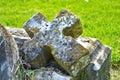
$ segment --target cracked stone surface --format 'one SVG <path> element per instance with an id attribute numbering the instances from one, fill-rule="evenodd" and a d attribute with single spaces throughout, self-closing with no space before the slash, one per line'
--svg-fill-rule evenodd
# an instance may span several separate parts
<path id="1" fill-rule="evenodd" d="M 43 17 L 45 17 L 39 13 L 35 15 L 27 22 L 24 25 L 25 30 L 30 34 L 33 32 L 36 32 L 33 37 L 30 35 L 28 36 L 32 37 L 32 40 L 28 41 L 24 44 L 24 51 L 26 58 L 25 56 L 26 61 L 30 61 L 30 64 L 34 67 L 43 66 L 47 63 L 46 59 L 47 60 L 45 55 L 51 54 L 58 63 L 60 65 L 71 75 L 74 76 L 76 76 L 81 72 L 79 71 L 88 65 L 90 60 L 89 59 L 89 54 L 90 56 L 88 49 L 85 48 L 75 40 L 82 32 L 82 28 L 80 20 L 73 14 L 65 10 L 62 10 L 55 19 L 51 22 L 46 22 Z M 52 52 L 46 53 L 42 51 L 44 46 L 47 46 L 50 50 Z M 34 30 L 35 27 L 38 31 L 39 30 L 38 32 Z M 37 56 L 40 55 L 40 57 Z M 39 65 L 37 64 L 40 63 Z M 32 65 L 31 63 L 32 61 Z M 37 57 L 39 58 L 36 58 Z M 37 60 L 38 59 L 40 60 Z"/>
<path id="2" fill-rule="evenodd" d="M 17 66 L 17 62 L 19 58 L 19 54 L 17 45 L 15 41 L 10 32 L 5 29 L 1 24 L 0 27 L 0 80 L 15 80 L 15 77 L 16 73 L 15 73 Z"/>

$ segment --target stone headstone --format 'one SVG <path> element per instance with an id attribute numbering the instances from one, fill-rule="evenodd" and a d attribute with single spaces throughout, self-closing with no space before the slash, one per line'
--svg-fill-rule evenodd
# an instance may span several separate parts
<path id="1" fill-rule="evenodd" d="M 16 72 L 17 67 L 17 63 L 19 59 L 19 54 L 17 45 L 15 41 L 10 32 L 5 29 L 1 24 L 0 27 L 0 80 L 15 80 L 16 75 L 15 71 Z"/>

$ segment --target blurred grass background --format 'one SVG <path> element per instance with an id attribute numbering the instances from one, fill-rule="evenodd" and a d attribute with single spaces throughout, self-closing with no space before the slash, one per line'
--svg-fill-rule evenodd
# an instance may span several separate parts
<path id="1" fill-rule="evenodd" d="M 83 33 L 81 36 L 93 37 L 103 41 L 101 42 L 111 47 L 112 49 L 112 60 L 111 60 L 113 67 L 120 67 L 120 0 L 89 0 L 89 2 L 87 2 L 84 0 L 0 0 L 0 23 L 4 25 L 4 26 L 8 26 L 22 28 L 24 23 L 32 16 L 38 12 L 40 12 L 44 14 L 46 16 L 47 20 L 52 21 L 58 12 L 63 9 L 66 9 L 72 12 L 80 18 L 82 22 L 83 28 Z M 116 80 L 118 80 L 117 78 Z"/>

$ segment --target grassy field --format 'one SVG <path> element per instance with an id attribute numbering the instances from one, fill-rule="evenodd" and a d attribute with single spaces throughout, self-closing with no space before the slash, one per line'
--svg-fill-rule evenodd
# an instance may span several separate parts
<path id="1" fill-rule="evenodd" d="M 66 9 L 74 13 L 81 19 L 83 27 L 84 32 L 83 33 L 81 36 L 85 36 L 97 38 L 103 42 L 101 43 L 103 43 L 111 47 L 112 49 L 112 64 L 116 67 L 120 67 L 117 65 L 120 65 L 120 0 L 89 0 L 89 2 L 85 2 L 85 0 L 0 0 L 0 23 L 6 26 L 9 26 L 22 28 L 23 25 L 25 21 L 26 21 L 34 14 L 38 12 L 40 12 L 44 14 L 49 21 L 53 20 L 56 15 L 60 10 L 65 9 Z M 116 80 L 118 80 L 117 78 Z"/>

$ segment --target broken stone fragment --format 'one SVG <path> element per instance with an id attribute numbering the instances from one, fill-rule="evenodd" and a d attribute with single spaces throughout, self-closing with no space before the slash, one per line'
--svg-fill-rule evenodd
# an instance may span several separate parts
<path id="1" fill-rule="evenodd" d="M 37 67 L 46 66 L 44 65 L 48 62 L 46 61 L 49 60 L 49 56 L 45 56 L 53 54 L 52 55 L 59 65 L 63 67 L 69 74 L 73 76 L 76 76 L 81 72 L 79 71 L 88 65 L 90 60 L 89 59 L 89 54 L 90 56 L 88 49 L 85 48 L 74 39 L 75 38 L 76 38 L 82 33 L 82 29 L 80 20 L 73 14 L 65 10 L 62 10 L 58 15 L 53 21 L 48 23 L 43 20 L 44 24 L 42 23 L 42 19 L 41 15 L 36 14 L 27 22 L 24 24 L 26 25 L 30 28 L 33 28 L 34 26 L 39 29 L 39 32 L 35 33 L 34 33 L 34 37 L 29 41 L 26 42 L 23 47 L 24 48 L 24 52 L 26 57 L 25 56 L 26 61 L 30 62 L 31 66 L 36 67 Z M 30 32 L 35 32 L 31 29 L 29 29 L 25 30 L 29 33 Z M 47 46 L 47 48 L 45 48 L 45 50 L 41 49 L 45 46 Z M 35 16 L 37 16 L 37 19 L 34 20 Z M 47 49 L 50 51 L 46 52 L 45 52 L 46 50 Z M 31 31 L 28 32 L 28 30 L 32 30 Z M 71 33 L 68 32 L 70 31 Z M 48 59 L 46 59 L 47 57 Z"/>
<path id="2" fill-rule="evenodd" d="M 25 41 L 30 40 L 30 38 L 29 37 L 25 37 L 15 36 L 13 35 L 14 38 L 16 42 L 19 49 L 19 52 L 23 51 L 22 48 L 23 45 Z"/>
<path id="3" fill-rule="evenodd" d="M 40 68 L 42 69 L 35 70 L 34 75 L 34 80 L 71 80 L 72 78 L 73 77 L 63 74 L 65 73 L 61 73 L 57 71 L 56 71 L 52 68 Z"/>
<path id="4" fill-rule="evenodd" d="M 23 49 L 22 51 L 23 48 L 22 47 L 25 41 L 30 40 L 30 38 L 25 30 L 20 28 L 14 28 L 6 27 L 7 30 L 11 33 L 17 44 L 19 50 L 19 54 L 22 58 L 23 54 Z"/>
<path id="5" fill-rule="evenodd" d="M 87 49 L 88 49 L 89 53 L 92 54 L 100 44 L 101 45 L 103 44 L 98 40 L 94 38 L 82 37 L 78 37 L 76 40 L 77 42 Z"/>
<path id="6" fill-rule="evenodd" d="M 16 72 L 15 74 L 17 67 L 17 63 L 19 59 L 19 54 L 17 45 L 14 39 L 10 33 L 10 32 L 5 29 L 1 24 L 0 27 L 0 80 L 15 80 Z"/>
<path id="7" fill-rule="evenodd" d="M 20 49 L 24 43 L 25 41 L 30 40 L 30 38 L 27 33 L 24 29 L 17 28 L 13 28 L 7 27 L 5 28 L 11 33 L 15 40 L 19 48 Z"/>
<path id="8" fill-rule="evenodd" d="M 110 78 L 110 72 L 109 74 L 110 70 L 110 64 L 111 56 L 110 58 L 111 54 L 111 50 L 108 46 L 104 45 L 98 40 L 94 38 L 85 38 L 81 37 L 76 40 L 86 48 L 89 49 L 90 55 L 90 62 L 88 66 L 82 70 L 79 76 L 80 77 L 82 77 L 78 80 L 109 80 Z"/>
<path id="9" fill-rule="evenodd" d="M 12 35 L 16 37 L 16 36 L 21 37 L 29 37 L 27 33 L 24 29 L 18 28 L 14 28 L 6 27 L 6 28 Z"/>
<path id="10" fill-rule="evenodd" d="M 109 71 L 110 73 L 110 68 L 111 54 L 111 50 L 108 46 L 104 45 L 102 45 L 98 47 L 93 53 L 90 57 L 91 58 L 91 62 L 90 63 L 86 69 L 86 70 L 87 77 L 85 78 L 92 80 L 109 80 L 110 79 L 110 75 Z"/>

